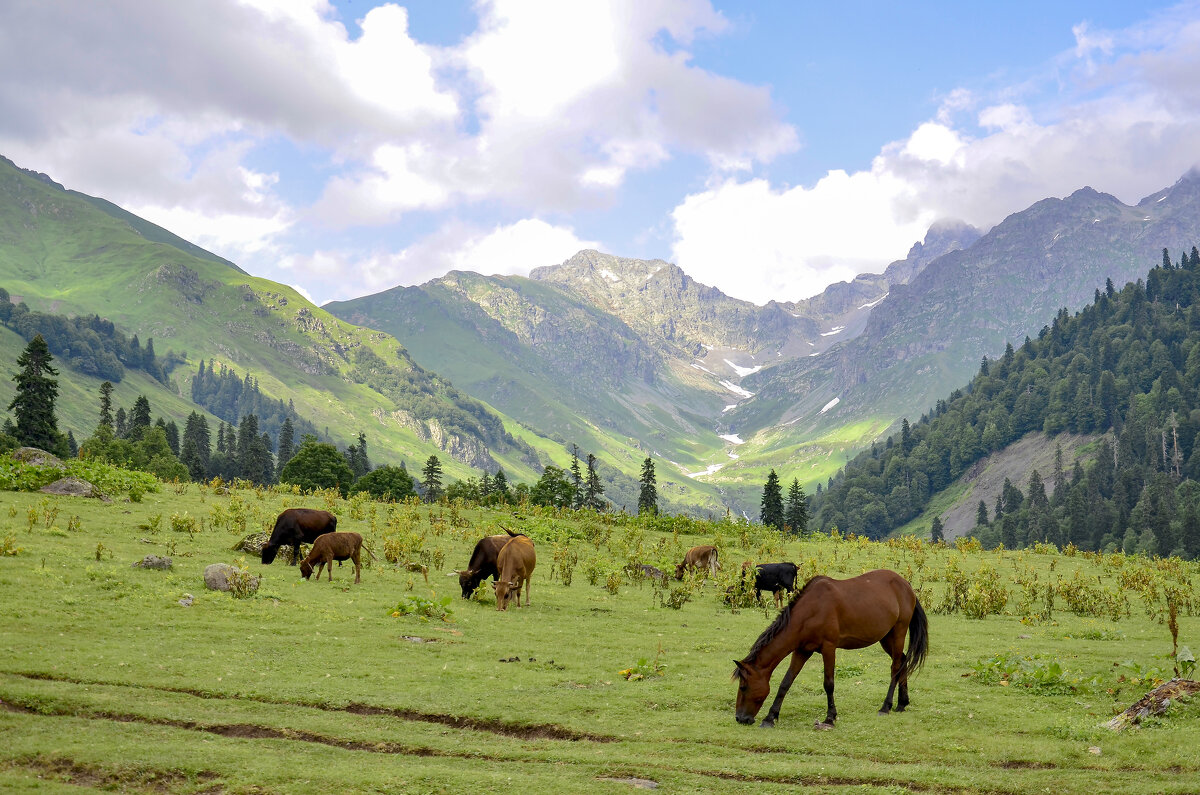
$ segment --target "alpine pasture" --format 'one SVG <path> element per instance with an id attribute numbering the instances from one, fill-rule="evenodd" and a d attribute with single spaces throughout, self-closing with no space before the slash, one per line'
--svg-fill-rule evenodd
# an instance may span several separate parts
<path id="1" fill-rule="evenodd" d="M 74 793 L 80 785 L 135 792 L 628 792 L 651 785 L 664 792 L 773 792 L 805 787 L 827 792 L 1194 792 L 1200 789 L 1200 706 L 1186 701 L 1121 732 L 1104 724 L 1188 661 L 1173 645 L 1200 644 L 1195 563 L 1059 550 L 981 551 L 968 540 L 947 548 L 909 536 L 878 543 L 838 535 L 793 539 L 744 521 L 633 517 L 519 508 L 492 510 L 449 504 L 387 504 L 279 489 L 166 484 L 110 502 L 12 491 L 0 494 L 0 790 Z M 746 596 L 743 562 L 795 561 L 801 584 L 816 573 L 842 578 L 889 567 L 911 581 L 929 617 L 929 658 L 910 682 L 911 705 L 906 712 L 877 715 L 888 683 L 889 659 L 878 646 L 837 653 L 837 726 L 815 730 L 826 709 L 818 654 L 799 675 L 772 730 L 736 724 L 731 672 L 778 611 Z M 352 566 L 334 567 L 333 580 L 305 581 L 282 553 L 270 567 L 232 546 L 251 533 L 267 532 L 287 507 L 325 508 L 338 516 L 338 530 L 360 533 L 377 558 L 354 585 Z M 470 601 L 460 598 L 458 576 L 478 538 L 507 530 L 528 534 L 538 549 L 529 605 L 497 611 L 489 579 Z M 719 548 L 722 571 L 659 581 L 637 576 L 645 563 L 670 573 L 688 548 L 703 544 Z M 257 592 L 240 598 L 204 588 L 203 569 L 213 562 L 231 563 L 263 578 Z M 150 553 L 173 559 L 167 571 L 132 567 Z"/>

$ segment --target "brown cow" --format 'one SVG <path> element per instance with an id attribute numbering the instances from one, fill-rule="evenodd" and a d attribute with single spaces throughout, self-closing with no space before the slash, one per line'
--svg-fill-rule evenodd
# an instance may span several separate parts
<path id="1" fill-rule="evenodd" d="M 336 531 L 337 517 L 326 510 L 299 508 L 290 508 L 283 511 L 277 519 L 269 540 L 261 549 L 261 563 L 266 564 L 272 563 L 276 556 L 280 546 L 293 546 L 291 565 L 296 565 L 299 558 L 300 544 L 305 543 L 313 543 L 320 535 Z"/>
<path id="2" fill-rule="evenodd" d="M 497 561 L 499 576 L 493 586 L 495 590 L 498 610 L 506 610 L 509 599 L 510 591 L 516 591 L 516 606 L 520 606 L 521 585 L 525 585 L 525 607 L 530 605 L 530 586 L 531 576 L 536 564 L 536 556 L 533 542 L 523 534 L 511 538 L 500 551 Z"/>
<path id="3" fill-rule="evenodd" d="M 705 545 L 691 548 L 686 554 L 683 562 L 677 565 L 675 579 L 682 580 L 686 571 L 701 568 L 708 568 L 711 574 L 715 574 L 721 567 L 718 560 L 718 551 L 714 546 Z"/>
<path id="4" fill-rule="evenodd" d="M 355 532 L 334 532 L 321 535 L 314 542 L 308 555 L 300 565 L 301 574 L 304 579 L 309 579 L 317 563 L 317 577 L 319 581 L 323 569 L 328 565 L 329 581 L 332 581 L 332 565 L 334 561 L 352 560 L 355 568 L 355 584 L 360 583 L 361 564 L 360 555 L 363 544 L 362 536 Z"/>

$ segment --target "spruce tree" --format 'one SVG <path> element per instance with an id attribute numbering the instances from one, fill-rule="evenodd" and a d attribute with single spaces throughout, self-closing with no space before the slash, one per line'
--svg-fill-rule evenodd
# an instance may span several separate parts
<path id="1" fill-rule="evenodd" d="M 180 435 L 179 428 L 173 419 L 165 423 L 164 428 L 168 444 L 173 454 L 178 456 L 181 450 L 180 445 Z"/>
<path id="2" fill-rule="evenodd" d="M 430 455 L 423 468 L 421 483 L 426 502 L 435 502 L 440 498 L 443 492 L 442 481 L 442 468 L 437 455 Z"/>
<path id="3" fill-rule="evenodd" d="M 107 426 L 110 430 L 114 430 L 114 420 L 112 412 L 112 395 L 114 387 L 110 381 L 104 381 L 99 388 L 100 400 L 99 425 Z"/>
<path id="4" fill-rule="evenodd" d="M 578 449 L 576 445 L 572 444 L 572 459 L 570 467 L 570 473 L 573 489 L 572 507 L 577 508 L 581 507 L 584 497 L 583 480 L 578 457 Z"/>
<path id="5" fill-rule="evenodd" d="M 58 430 L 54 408 L 58 394 L 57 371 L 51 364 L 53 358 L 43 337 L 39 333 L 28 344 L 16 361 L 20 371 L 11 377 L 16 385 L 16 393 L 7 408 L 15 415 L 14 435 L 20 444 L 64 455 L 68 453 L 65 440 Z"/>
<path id="6" fill-rule="evenodd" d="M 784 525 L 790 528 L 794 534 L 802 535 L 806 532 L 808 521 L 808 500 L 798 479 L 795 477 L 789 489 L 784 515 Z"/>
<path id="7" fill-rule="evenodd" d="M 760 520 L 763 525 L 781 529 L 784 524 L 784 516 L 782 494 L 780 481 L 774 469 L 771 469 L 764 487 L 761 503 L 761 515 Z"/>
<path id="8" fill-rule="evenodd" d="M 494 476 L 491 480 L 492 490 L 499 502 L 506 504 L 511 500 L 511 494 L 506 476 L 502 468 L 498 468 Z"/>
<path id="9" fill-rule="evenodd" d="M 128 429 L 126 413 L 124 407 L 118 407 L 115 416 L 115 421 L 114 430 L 116 438 L 124 438 Z"/>
<path id="10" fill-rule="evenodd" d="M 286 416 L 281 424 L 278 436 L 277 460 L 279 470 L 288 462 L 295 453 L 294 442 L 294 427 L 290 416 Z"/>
<path id="11" fill-rule="evenodd" d="M 639 483 L 638 514 L 646 513 L 651 515 L 658 514 L 655 466 L 651 457 L 647 456 L 642 465 Z"/>
<path id="12" fill-rule="evenodd" d="M 930 537 L 931 543 L 936 544 L 945 542 L 943 527 L 940 517 L 935 516 L 932 521 Z"/>
<path id="13" fill-rule="evenodd" d="M 598 511 L 605 510 L 606 504 L 602 497 L 604 489 L 600 481 L 596 467 L 597 463 L 596 457 L 589 453 L 587 459 L 587 472 L 584 484 L 584 492 L 582 507 Z"/>
<path id="14" fill-rule="evenodd" d="M 139 395 L 135 402 L 132 410 L 128 416 L 128 425 L 125 437 L 133 440 L 140 440 L 146 429 L 151 426 L 151 408 L 148 398 L 143 395 Z"/>

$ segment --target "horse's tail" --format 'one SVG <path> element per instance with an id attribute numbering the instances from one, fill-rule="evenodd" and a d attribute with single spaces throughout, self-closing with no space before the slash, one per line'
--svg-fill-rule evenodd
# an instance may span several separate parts
<path id="1" fill-rule="evenodd" d="M 904 656 L 901 675 L 906 677 L 915 672 L 923 665 L 928 649 L 928 622 L 925 612 L 917 599 L 914 603 L 914 609 L 910 620 L 908 632 L 909 637 L 908 649 Z"/>

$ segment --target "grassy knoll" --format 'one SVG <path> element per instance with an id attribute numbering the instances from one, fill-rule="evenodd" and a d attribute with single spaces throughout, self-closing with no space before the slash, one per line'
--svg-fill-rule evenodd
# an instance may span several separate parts
<path id="1" fill-rule="evenodd" d="M 429 506 L 391 506 L 246 489 L 223 493 L 195 484 L 110 503 L 0 491 L 0 548 L 19 552 L 0 555 L 0 790 L 77 792 L 75 785 L 156 792 L 631 792 L 631 778 L 652 780 L 665 792 L 782 792 L 803 784 L 834 792 L 1189 792 L 1200 782 L 1200 706 L 1185 703 L 1142 727 L 1115 734 L 1102 724 L 1171 672 L 1168 628 L 1147 616 L 1145 593 L 1156 611 L 1168 585 L 1188 595 L 1198 569 L 1184 563 L 1167 572 L 1140 558 L 928 547 L 910 538 L 879 544 L 846 539 L 786 540 L 743 523 L 664 522 L 661 531 L 613 519 Z M 889 661 L 877 648 L 838 652 L 836 729 L 813 731 L 825 708 L 818 664 L 810 664 L 794 685 L 774 731 L 738 726 L 733 719 L 732 659 L 743 657 L 775 611 L 759 607 L 732 610 L 720 601 L 721 582 L 672 584 L 666 591 L 632 580 L 621 568 L 631 558 L 666 567 L 693 544 L 721 545 L 727 576 L 743 558 L 795 560 L 806 574 L 854 575 L 873 567 L 891 567 L 913 580 L 930 615 L 931 653 L 912 683 L 910 711 L 880 717 Z M 266 568 L 247 555 L 244 565 L 264 578 L 258 594 L 244 600 L 205 590 L 201 577 L 205 564 L 237 561 L 234 542 L 270 523 L 281 508 L 300 504 L 340 511 L 339 529 L 361 531 L 380 558 L 354 587 L 351 568 L 336 568 L 333 581 L 306 582 L 281 560 Z M 527 531 L 539 549 L 530 607 L 498 613 L 491 598 L 464 602 L 448 572 L 465 563 L 473 542 L 503 525 Z M 1180 642 L 1200 648 L 1200 620 L 1182 610 Z M 150 553 L 173 557 L 170 572 L 130 568 Z M 429 564 L 429 578 L 387 562 L 385 556 Z M 421 619 L 449 594 L 449 621 Z M 632 667 L 646 676 L 628 682 L 620 673 Z"/>

